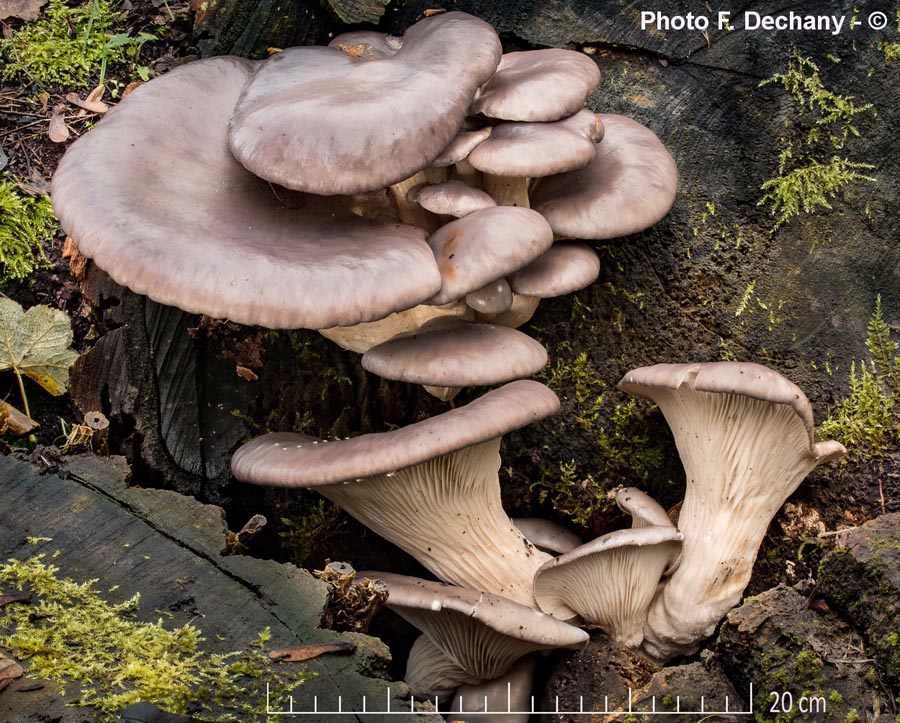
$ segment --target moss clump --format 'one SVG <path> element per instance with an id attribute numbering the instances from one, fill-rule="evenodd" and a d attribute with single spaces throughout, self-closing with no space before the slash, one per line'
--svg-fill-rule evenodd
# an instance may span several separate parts
<path id="1" fill-rule="evenodd" d="M 260 650 L 218 654 L 201 651 L 201 631 L 190 624 L 170 631 L 160 623 L 142 623 L 133 619 L 139 596 L 117 605 L 104 601 L 93 587 L 93 582 L 79 583 L 58 576 L 58 568 L 45 564 L 39 555 L 26 561 L 12 560 L 0 566 L 0 589 L 28 590 L 37 597 L 34 605 L 11 604 L 0 607 L 0 647 L 29 662 L 29 676 L 55 680 L 73 705 L 90 706 L 101 711 L 98 721 L 112 721 L 126 705 L 145 700 L 175 713 L 215 711 L 215 721 L 239 721 L 264 720 L 265 682 L 271 682 L 273 689 L 288 692 L 313 676 L 303 669 L 274 667 L 261 650 L 270 632 L 263 631 L 256 642 Z"/>
<path id="2" fill-rule="evenodd" d="M 855 123 L 858 115 L 875 112 L 871 103 L 857 105 L 852 96 L 837 94 L 825 87 L 819 75 L 819 67 L 811 58 L 805 57 L 795 50 L 785 71 L 761 82 L 760 86 L 780 84 L 797 103 L 800 122 L 793 138 L 789 138 L 780 155 L 777 175 L 762 184 L 761 188 L 765 193 L 757 204 L 769 206 L 771 214 L 776 217 L 775 230 L 800 212 L 811 213 L 820 208 L 831 209 L 830 200 L 846 187 L 860 181 L 876 182 L 874 178 L 860 172 L 875 167 L 834 155 L 836 151 L 842 149 L 850 138 L 860 135 Z"/>
<path id="3" fill-rule="evenodd" d="M 0 178 L 0 285 L 14 279 L 19 280 L 25 278 L 36 269 L 49 266 L 49 262 L 43 250 L 43 244 L 53 238 L 57 227 L 57 223 L 48 196 L 33 198 L 22 195 L 13 181 Z"/>
<path id="4" fill-rule="evenodd" d="M 834 439 L 847 446 L 848 452 L 842 463 L 884 458 L 900 448 L 900 357 L 898 351 L 900 344 L 894 340 L 892 330 L 883 319 L 880 295 L 876 300 L 876 307 L 868 326 L 866 345 L 871 358 L 852 365 L 849 381 L 850 394 L 834 406 L 818 431 L 819 439 Z"/>
<path id="5" fill-rule="evenodd" d="M 86 87 L 104 81 L 107 64 L 131 62 L 138 76 L 147 79 L 136 64 L 137 58 L 144 43 L 156 37 L 142 32 L 132 38 L 128 33 L 115 33 L 116 13 L 112 0 L 90 0 L 77 5 L 68 5 L 62 0 L 51 0 L 39 19 L 25 25 L 9 38 L 0 40 L 0 77 L 6 80 L 30 80 L 40 85 L 57 84 L 73 87 Z"/>

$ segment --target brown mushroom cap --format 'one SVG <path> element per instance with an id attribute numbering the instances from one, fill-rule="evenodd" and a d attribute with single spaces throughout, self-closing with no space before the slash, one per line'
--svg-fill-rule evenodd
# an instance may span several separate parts
<path id="1" fill-rule="evenodd" d="M 360 575 L 382 580 L 390 588 L 386 605 L 424 632 L 438 648 L 462 669 L 482 680 L 496 678 L 504 674 L 518 659 L 531 652 L 565 647 L 576 648 L 584 645 L 589 638 L 586 632 L 534 609 L 497 595 L 396 574 L 368 571 Z"/>
<path id="2" fill-rule="evenodd" d="M 617 115 L 601 114 L 606 133 L 592 161 L 581 169 L 539 179 L 531 191 L 531 206 L 545 216 L 558 236 L 601 240 L 615 238 L 638 232 L 656 223 L 668 213 L 675 199 L 678 175 L 674 160 L 653 132 L 631 119 Z"/>
<path id="3" fill-rule="evenodd" d="M 442 289 L 430 301 L 434 304 L 444 304 L 457 299 L 525 266 L 550 248 L 553 242 L 553 233 L 543 216 L 529 209 L 506 206 L 498 206 L 480 210 L 442 226 L 428 238 L 443 279 Z"/>
<path id="4" fill-rule="evenodd" d="M 631 647 L 641 644 L 648 609 L 664 570 L 678 555 L 681 548 L 682 533 L 672 527 L 654 527 L 619 530 L 609 533 L 545 563 L 535 574 L 534 583 L 535 600 L 543 611 L 562 619 L 571 619 L 577 615 L 587 623 L 600 625 L 619 643 Z"/>
<path id="5" fill-rule="evenodd" d="M 585 54 L 563 49 L 543 49 L 507 53 L 502 56 L 497 71 L 483 86 L 471 108 L 471 113 L 480 113 L 490 117 L 516 121 L 553 121 L 573 114 L 581 108 L 587 96 L 596 89 L 600 81 L 600 72 L 596 63 Z"/>
<path id="6" fill-rule="evenodd" d="M 473 323 L 451 318 L 440 318 L 426 324 L 416 332 L 392 339 L 369 350 L 362 356 L 362 365 L 366 370 L 385 378 L 425 385 L 448 387 L 485 386 L 530 376 L 537 372 L 547 364 L 547 351 L 535 340 L 522 333 L 507 327 Z"/>
<path id="7" fill-rule="evenodd" d="M 500 43 L 492 27 L 480 19 L 457 11 L 421 20 L 404 33 L 402 47 L 390 58 L 356 61 L 335 48 L 293 47 L 266 60 L 243 90 L 230 123 L 229 141 L 232 152 L 254 174 L 288 188 L 319 194 L 351 194 L 395 184 L 429 165 L 455 137 L 476 88 L 493 74 L 500 57 Z"/>
<path id="8" fill-rule="evenodd" d="M 527 266 L 512 274 L 510 278 L 510 286 L 516 294 L 541 298 L 550 298 L 565 295 L 586 287 L 596 280 L 600 272 L 600 259 L 592 249 L 583 244 L 572 242 L 556 242 L 550 249 Z"/>
<path id="9" fill-rule="evenodd" d="M 422 232 L 413 226 L 369 222 L 342 211 L 334 200 L 317 211 L 318 199 L 308 197 L 303 208 L 287 209 L 278 203 L 267 183 L 248 173 L 228 152 L 225 126 L 235 101 L 254 67 L 251 61 L 225 57 L 191 62 L 141 86 L 68 150 L 53 178 L 52 197 L 56 214 L 81 251 L 119 283 L 160 303 L 215 317 L 275 328 L 316 328 L 374 320 L 429 298 L 441 286 L 438 271 Z"/>

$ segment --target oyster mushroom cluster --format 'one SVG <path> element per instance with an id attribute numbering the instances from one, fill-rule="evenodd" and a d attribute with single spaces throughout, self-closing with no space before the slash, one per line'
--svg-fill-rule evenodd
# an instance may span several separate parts
<path id="1" fill-rule="evenodd" d="M 546 364 L 546 351 L 515 328 L 531 317 L 540 298 L 566 294 L 590 284 L 600 274 L 597 253 L 576 239 L 607 239 L 639 231 L 658 221 L 673 204 L 678 175 L 672 158 L 652 132 L 626 117 L 590 113 L 583 105 L 601 79 L 595 61 L 580 52 L 552 49 L 503 54 L 496 32 L 483 20 L 451 11 L 415 23 L 401 38 L 363 31 L 339 36 L 328 46 L 290 47 L 261 62 L 223 56 L 191 62 L 139 87 L 67 151 L 53 179 L 52 200 L 61 224 L 81 251 L 118 282 L 165 305 L 266 328 L 314 328 L 345 347 L 364 354 L 363 366 L 384 377 L 423 384 L 445 399 L 462 386 L 495 384 L 532 375 Z"/>

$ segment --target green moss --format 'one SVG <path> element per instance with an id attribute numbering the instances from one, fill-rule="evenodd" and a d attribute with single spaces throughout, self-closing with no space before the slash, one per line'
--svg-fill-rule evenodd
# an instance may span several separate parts
<path id="1" fill-rule="evenodd" d="M 39 19 L 26 24 L 9 38 L 0 40 L 0 77 L 6 80 L 33 81 L 40 85 L 59 84 L 71 87 L 87 87 L 104 81 L 107 64 L 128 63 L 137 76 L 147 79 L 147 70 L 137 63 L 142 46 L 156 37 L 148 33 L 139 33 L 133 37 L 128 33 L 115 33 L 116 5 L 110 0 L 92 0 L 71 6 L 61 0 L 51 0 Z"/>
<path id="2" fill-rule="evenodd" d="M 0 266 L 0 285 L 12 279 L 23 279 L 36 269 L 49 266 L 49 262 L 43 250 L 43 244 L 50 241 L 56 232 L 57 224 L 48 196 L 30 198 L 20 193 L 14 182 L 0 178 Z"/>
<path id="3" fill-rule="evenodd" d="M 282 518 L 284 529 L 280 534 L 283 544 L 290 552 L 290 559 L 305 567 L 310 565 L 319 551 L 327 546 L 327 541 L 334 536 L 336 530 L 341 521 L 341 510 L 329 501 L 317 496 L 305 516 L 297 520 Z"/>
<path id="4" fill-rule="evenodd" d="M 856 708 L 849 710 L 844 720 L 844 723 L 857 723 L 862 719 L 859 713 Z"/>
<path id="5" fill-rule="evenodd" d="M 860 135 L 856 125 L 857 115 L 875 113 L 872 103 L 857 105 L 852 96 L 838 94 L 825 87 L 819 75 L 819 67 L 811 58 L 805 57 L 795 50 L 785 71 L 763 81 L 760 86 L 779 84 L 789 93 L 797 105 L 797 125 L 779 156 L 777 175 L 762 184 L 761 189 L 765 193 L 757 204 L 767 206 L 776 218 L 775 229 L 801 213 L 812 213 L 820 209 L 832 209 L 830 201 L 848 186 L 861 181 L 876 182 L 874 178 L 860 172 L 875 167 L 834 155 L 852 138 Z"/>
<path id="6" fill-rule="evenodd" d="M 886 41 L 882 41 L 879 46 L 887 61 L 891 61 L 896 60 L 900 60 L 900 43 L 889 43 Z M 897 11 L 896 18 L 898 32 L 900 32 L 900 11 Z"/>
<path id="7" fill-rule="evenodd" d="M 123 707 L 137 701 L 149 701 L 171 712 L 216 711 L 215 720 L 228 721 L 264 720 L 265 682 L 272 682 L 273 689 L 289 691 L 313 676 L 303 669 L 274 666 L 261 651 L 270 633 L 263 630 L 254 645 L 259 649 L 217 655 L 202 651 L 202 632 L 191 624 L 169 631 L 161 623 L 140 623 L 132 617 L 139 604 L 139 595 L 118 605 L 104 601 L 93 587 L 93 582 L 81 583 L 58 576 L 59 569 L 44 563 L 41 555 L 25 561 L 11 560 L 0 566 L 0 589 L 29 590 L 37 599 L 32 605 L 12 604 L 0 607 L 0 647 L 29 663 L 28 675 L 55 680 L 71 705 L 90 706 L 100 711 L 98 721 L 112 721 Z"/>
<path id="8" fill-rule="evenodd" d="M 884 320 L 879 296 L 876 301 L 876 307 L 868 326 L 866 344 L 870 358 L 851 365 L 848 396 L 840 401 L 830 410 L 828 418 L 821 425 L 817 433 L 818 439 L 834 439 L 847 446 L 848 452 L 843 459 L 845 463 L 886 457 L 900 448 L 900 357 L 898 353 L 900 346 L 894 339 L 894 333 Z"/>

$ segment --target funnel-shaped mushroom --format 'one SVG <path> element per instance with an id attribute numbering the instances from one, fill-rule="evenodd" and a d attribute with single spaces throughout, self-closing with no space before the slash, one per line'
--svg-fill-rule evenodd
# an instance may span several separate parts
<path id="1" fill-rule="evenodd" d="M 214 58 L 186 64 L 138 88 L 68 150 L 53 178 L 52 200 L 62 226 L 84 253 L 117 282 L 157 301 L 196 313 L 274 328 L 316 328 L 374 320 L 426 300 L 440 288 L 440 275 L 422 231 L 412 226 L 367 222 L 342 209 L 340 199 L 305 197 L 301 208 L 289 209 L 279 204 L 267 183 L 249 173 L 229 154 L 225 128 L 233 106 L 255 64 L 235 58 Z"/>
<path id="2" fill-rule="evenodd" d="M 837 442 L 814 443 L 812 408 L 802 391 L 794 384 L 765 366 L 749 363 L 720 362 L 700 364 L 661 364 L 628 372 L 618 388 L 657 402 L 672 430 L 687 477 L 687 489 L 677 525 L 685 536 L 680 564 L 652 604 L 645 632 L 645 649 L 657 658 L 666 659 L 695 651 L 702 640 L 711 634 L 724 613 L 738 603 L 750 577 L 757 550 L 774 515 L 807 474 L 819 463 L 841 456 L 846 450 Z"/>
<path id="3" fill-rule="evenodd" d="M 602 536 L 546 563 L 536 573 L 534 581 L 535 599 L 541 609 L 555 617 L 568 620 L 578 616 L 587 623 L 599 625 L 618 643 L 633 648 L 641 643 L 648 608 L 664 571 L 679 554 L 683 535 L 672 526 L 619 530 Z"/>
<path id="4" fill-rule="evenodd" d="M 532 604 L 531 581 L 535 570 L 550 557 L 528 543 L 502 509 L 497 466 L 500 437 L 507 432 L 556 412 L 559 402 L 552 390 L 537 382 L 521 380 L 494 390 L 465 406 L 393 431 L 326 443 L 289 433 L 267 434 L 241 447 L 232 458 L 233 473 L 241 481 L 265 485 L 314 488 L 368 527 L 409 553 L 442 580 L 505 596 L 526 604 Z"/>
<path id="5" fill-rule="evenodd" d="M 388 586 L 389 596 L 386 605 L 424 633 L 446 656 L 463 670 L 479 680 L 488 680 L 503 676 L 516 661 L 531 652 L 561 648 L 577 648 L 587 643 L 588 635 L 585 631 L 531 608 L 498 595 L 397 574 L 369 571 L 360 574 L 383 581 Z"/>

